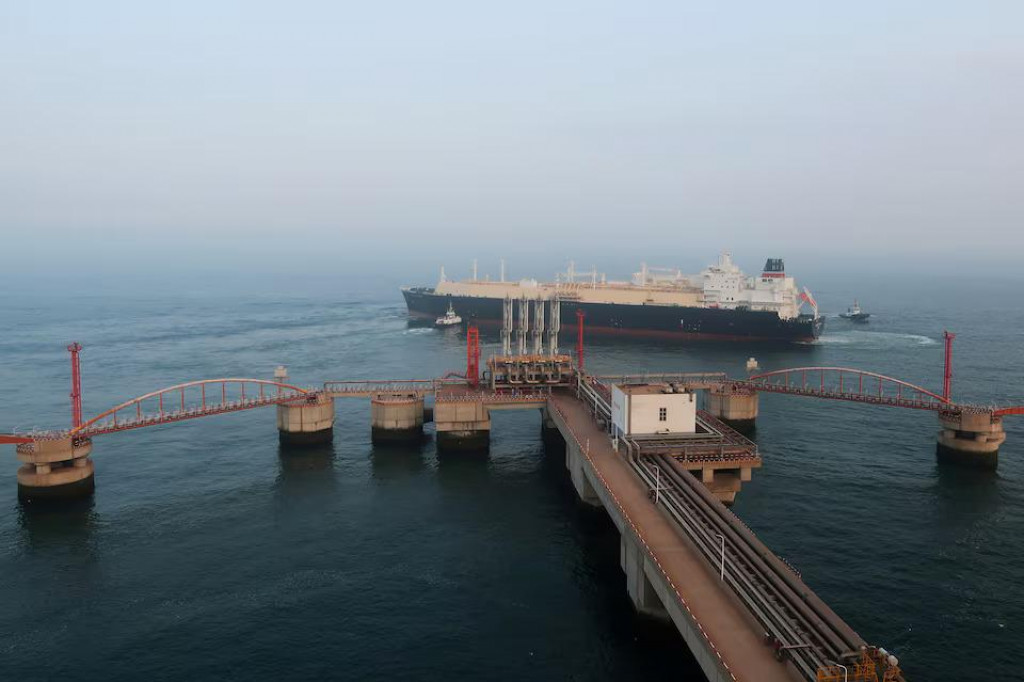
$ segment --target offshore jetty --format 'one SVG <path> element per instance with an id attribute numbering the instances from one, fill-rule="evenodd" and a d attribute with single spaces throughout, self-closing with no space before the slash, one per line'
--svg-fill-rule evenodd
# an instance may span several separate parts
<path id="1" fill-rule="evenodd" d="M 14 444 L 22 465 L 16 476 L 22 504 L 40 504 L 94 493 L 93 439 L 104 435 L 262 407 L 276 407 L 278 435 L 284 451 L 332 440 L 336 399 L 369 399 L 372 438 L 376 442 L 416 442 L 424 438 L 424 424 L 433 421 L 438 451 L 452 454 L 489 448 L 492 413 L 497 410 L 537 410 L 547 453 L 561 457 L 581 503 L 605 510 L 620 532 L 620 561 L 630 599 L 639 613 L 674 625 L 710 680 L 850 682 L 904 680 L 897 657 L 867 642 L 826 605 L 788 564 L 774 554 L 728 508 L 763 462 L 756 444 L 745 436 L 756 426 L 760 393 L 780 393 L 936 412 L 940 422 L 936 453 L 943 464 L 994 468 L 1003 440 L 1002 417 L 1024 413 L 1024 405 L 997 409 L 958 404 L 951 397 L 953 335 L 946 333 L 945 376 L 942 394 L 868 371 L 829 367 L 803 367 L 760 373 L 751 359 L 748 377 L 735 379 L 718 372 L 604 376 L 587 373 L 584 362 L 584 313 L 576 310 L 576 355 L 560 352 L 561 307 L 559 298 L 506 300 L 502 305 L 501 350 L 482 363 L 478 328 L 467 328 L 466 371 L 426 380 L 328 381 L 313 389 L 290 384 L 285 366 L 276 368 L 273 379 L 221 378 L 186 382 L 130 399 L 89 419 L 83 419 L 79 344 L 71 344 L 71 429 L 0 435 L 0 443 Z"/>

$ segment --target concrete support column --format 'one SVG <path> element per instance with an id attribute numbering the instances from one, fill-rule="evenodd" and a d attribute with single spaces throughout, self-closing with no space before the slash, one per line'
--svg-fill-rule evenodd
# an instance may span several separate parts
<path id="1" fill-rule="evenodd" d="M 437 446 L 440 451 L 456 452 L 484 451 L 489 450 L 491 422 L 489 410 L 482 403 L 475 401 L 451 401 L 437 400 L 434 409 L 434 419 L 436 426 Z"/>
<path id="2" fill-rule="evenodd" d="M 749 481 L 751 472 L 749 467 L 744 469 L 726 468 L 715 468 L 705 465 L 702 469 L 702 481 L 706 488 L 715 495 L 717 499 L 727 506 L 733 506 L 736 495 L 740 490 L 742 481 Z M 744 480 L 742 472 L 747 472 Z"/>
<path id="3" fill-rule="evenodd" d="M 726 506 L 732 506 L 744 483 L 752 480 L 753 469 L 761 467 L 761 461 L 758 457 L 745 460 L 729 461 L 718 460 L 677 462 L 672 465 L 686 475 L 699 476 L 705 488 Z"/>
<path id="4" fill-rule="evenodd" d="M 584 454 L 575 440 L 568 440 L 566 444 L 566 466 L 569 471 L 573 485 L 581 501 L 590 506 L 601 507 L 602 504 L 593 485 L 589 479 L 584 464 Z"/>
<path id="5" fill-rule="evenodd" d="M 668 613 L 647 574 L 647 570 L 657 568 L 647 566 L 650 562 L 642 547 L 632 536 L 628 536 L 624 533 L 620 539 L 620 564 L 625 574 L 628 594 L 637 612 L 643 615 L 665 621 L 670 620 Z"/>
<path id="6" fill-rule="evenodd" d="M 333 438 L 333 427 L 335 419 L 334 399 L 323 395 L 319 395 L 310 401 L 303 400 L 277 405 L 277 424 L 281 444 L 288 446 L 316 445 L 331 442 Z"/>
<path id="7" fill-rule="evenodd" d="M 939 462 L 985 469 L 996 469 L 998 464 L 998 454 L 999 448 L 1006 438 L 1001 417 L 996 417 L 990 412 L 950 412 L 942 412 L 939 416 L 941 428 L 937 437 L 936 455 Z"/>
<path id="8" fill-rule="evenodd" d="M 562 452 L 566 446 L 565 440 L 549 413 L 547 407 L 541 409 L 542 420 L 541 423 L 541 431 L 542 441 L 546 450 L 553 452 Z"/>
<path id="9" fill-rule="evenodd" d="M 709 397 L 709 411 L 712 415 L 740 433 L 749 434 L 755 430 L 758 411 L 758 396 L 756 392 L 744 389 L 735 389 L 730 386 L 717 389 L 711 389 Z"/>
<path id="10" fill-rule="evenodd" d="M 371 400 L 371 419 L 372 439 L 373 443 L 400 443 L 417 442 L 422 439 L 424 418 L 424 399 L 414 394 L 379 394 Z"/>
<path id="11" fill-rule="evenodd" d="M 94 491 L 94 466 L 89 456 L 91 452 L 91 440 L 66 437 L 57 439 L 38 440 L 32 443 L 18 445 L 17 458 L 24 463 L 17 472 L 18 490 L 19 499 L 25 503 L 48 499 L 65 499 L 88 496 Z"/>

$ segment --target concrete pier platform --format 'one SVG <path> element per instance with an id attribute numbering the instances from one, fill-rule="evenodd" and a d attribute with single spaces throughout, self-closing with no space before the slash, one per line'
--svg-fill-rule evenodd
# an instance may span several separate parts
<path id="1" fill-rule="evenodd" d="M 423 438 L 423 426 L 425 418 L 424 397 L 411 393 L 393 393 L 389 394 L 379 394 L 371 399 L 371 431 L 372 441 L 377 444 L 416 443 Z"/>
<path id="2" fill-rule="evenodd" d="M 488 407 L 479 401 L 463 399 L 442 399 L 439 395 L 434 408 L 434 420 L 436 427 L 436 441 L 439 450 L 450 452 L 477 452 L 489 449 L 490 442 L 491 420 Z"/>
<path id="3" fill-rule="evenodd" d="M 997 468 L 999 448 L 1006 440 L 1001 418 L 985 411 L 971 411 L 953 412 L 939 413 L 941 429 L 937 435 L 936 454 L 938 462 L 974 468 L 993 470 Z"/>
<path id="4" fill-rule="evenodd" d="M 575 457 L 580 484 L 574 483 L 586 503 L 601 503 L 621 533 L 621 561 L 626 577 L 627 590 L 638 611 L 657 618 L 667 618 L 675 625 L 708 678 L 713 682 L 755 681 L 760 682 L 790 682 L 797 679 L 790 668 L 776 660 L 770 648 L 763 644 L 763 630 L 727 589 L 697 550 L 650 500 L 649 491 L 633 473 L 622 456 L 613 450 L 606 435 L 581 403 L 571 396 L 554 395 L 550 400 L 552 418 Z"/>
<path id="5" fill-rule="evenodd" d="M 89 456 L 92 450 L 91 440 L 70 437 L 40 440 L 30 444 L 18 445 L 17 458 L 24 463 L 17 472 L 18 492 L 19 501 L 25 502 L 86 497 L 93 493 L 95 487 L 94 466 Z"/>
<path id="6" fill-rule="evenodd" d="M 709 391 L 708 402 L 708 411 L 713 416 L 740 433 L 749 434 L 755 431 L 759 405 L 758 394 L 751 390 L 743 389 L 729 385 L 725 385 L 714 388 Z"/>
<path id="7" fill-rule="evenodd" d="M 299 401 L 280 404 L 277 407 L 277 425 L 281 445 L 300 447 L 328 443 L 333 440 L 333 427 L 335 419 L 334 399 L 320 394 L 314 401 Z"/>
<path id="8" fill-rule="evenodd" d="M 751 481 L 753 468 L 761 468 L 761 459 L 741 462 L 687 462 L 677 459 L 677 466 L 681 469 L 691 472 L 699 476 L 703 484 L 726 506 L 733 506 L 735 498 L 741 489 L 742 483 Z"/>

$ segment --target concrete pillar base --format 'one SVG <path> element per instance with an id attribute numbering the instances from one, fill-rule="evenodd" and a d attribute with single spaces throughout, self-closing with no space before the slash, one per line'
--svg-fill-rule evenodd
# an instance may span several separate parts
<path id="1" fill-rule="evenodd" d="M 556 452 L 560 452 L 564 450 L 566 446 L 566 442 L 554 421 L 553 421 L 545 408 L 541 410 L 542 417 L 541 424 L 541 438 L 546 450 Z"/>
<path id="2" fill-rule="evenodd" d="M 69 499 L 86 497 L 94 491 L 94 466 L 89 456 L 91 452 L 91 440 L 66 437 L 64 438 L 42 440 L 17 446 L 18 459 L 25 463 L 17 471 L 18 493 L 19 499 L 24 502 L 54 499 Z"/>
<path id="3" fill-rule="evenodd" d="M 941 441 L 936 446 L 936 455 L 938 463 L 988 470 L 995 470 L 998 466 L 998 450 L 985 453 L 969 452 L 944 445 Z"/>
<path id="4" fill-rule="evenodd" d="M 749 434 L 755 431 L 758 412 L 758 393 L 740 390 L 712 390 L 709 395 L 709 412 L 715 417 L 742 434 Z"/>
<path id="5" fill-rule="evenodd" d="M 998 465 L 998 453 L 1000 447 L 1006 438 L 1001 419 L 986 412 L 972 412 L 956 413 L 940 413 L 940 423 L 943 428 L 937 434 L 936 456 L 939 463 L 989 470 L 995 470 Z"/>
<path id="6" fill-rule="evenodd" d="M 35 503 L 56 500 L 67 500 L 85 498 L 91 496 L 95 489 L 95 478 L 90 461 L 89 474 L 83 478 L 70 482 L 51 485 L 36 485 L 22 483 L 19 470 L 18 499 L 24 503 Z"/>
<path id="7" fill-rule="evenodd" d="M 627 592 L 638 614 L 662 622 L 670 622 L 669 615 L 646 573 L 648 561 L 645 552 L 641 549 L 639 544 L 624 535 L 620 539 L 620 564 L 626 576 Z"/>
<path id="8" fill-rule="evenodd" d="M 374 444 L 400 444 L 419 443 L 423 438 L 423 432 L 422 427 L 415 427 L 403 429 L 393 429 L 377 427 L 372 427 L 371 432 L 371 439 Z"/>
<path id="9" fill-rule="evenodd" d="M 541 410 L 541 440 L 544 444 L 544 449 L 549 452 L 554 453 L 560 453 L 565 451 L 565 439 L 546 409 Z"/>
<path id="10" fill-rule="evenodd" d="M 557 428 L 551 429 L 542 426 L 541 438 L 545 449 L 554 452 L 562 452 L 566 447 L 566 442 Z"/>
<path id="11" fill-rule="evenodd" d="M 484 452 L 489 450 L 490 440 L 490 430 L 478 430 L 476 431 L 439 431 L 436 435 L 436 443 L 439 451 L 448 452 Z"/>
<path id="12" fill-rule="evenodd" d="M 417 442 L 422 439 L 425 410 L 423 398 L 413 394 L 397 394 L 380 394 L 371 400 L 371 432 L 372 442 L 376 444 L 391 444 Z"/>
<path id="13" fill-rule="evenodd" d="M 333 427 L 335 418 L 334 399 L 320 395 L 310 401 L 297 401 L 277 405 L 277 423 L 280 444 L 287 447 L 319 445 L 331 442 L 333 438 Z"/>
<path id="14" fill-rule="evenodd" d="M 333 427 L 317 431 L 299 431 L 295 432 L 283 431 L 279 431 L 279 442 L 282 446 L 291 447 L 299 447 L 320 445 L 332 442 L 333 438 Z"/>
<path id="15" fill-rule="evenodd" d="M 436 427 L 436 441 L 438 450 L 444 452 L 477 452 L 489 450 L 491 422 L 489 411 L 482 403 L 474 401 L 439 401 L 435 403 L 434 416 Z"/>
<path id="16" fill-rule="evenodd" d="M 570 473 L 571 480 L 581 502 L 592 507 L 599 507 L 603 506 L 592 483 L 587 475 L 583 464 L 584 454 L 574 440 L 566 445 L 566 466 Z"/>
<path id="17" fill-rule="evenodd" d="M 733 506 L 736 496 L 740 490 L 743 480 L 750 480 L 750 469 L 746 468 L 747 474 L 745 479 L 743 477 L 742 470 L 721 468 L 713 468 L 709 466 L 704 466 L 701 472 L 702 483 L 720 501 L 726 506 Z"/>
<path id="18" fill-rule="evenodd" d="M 761 466 L 761 459 L 750 459 L 728 463 L 720 461 L 704 462 L 672 462 L 672 465 L 679 473 L 699 477 L 704 487 L 726 506 L 732 506 L 744 482 L 752 481 L 753 469 Z"/>

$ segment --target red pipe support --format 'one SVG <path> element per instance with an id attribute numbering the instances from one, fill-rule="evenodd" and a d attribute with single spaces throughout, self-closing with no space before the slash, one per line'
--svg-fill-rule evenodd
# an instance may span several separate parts
<path id="1" fill-rule="evenodd" d="M 479 364 L 480 356 L 479 333 L 478 327 L 474 325 L 470 325 L 467 329 L 467 361 L 466 378 L 469 382 L 471 386 L 476 387 L 479 382 Z"/>
<path id="2" fill-rule="evenodd" d="M 953 367 L 952 363 L 953 357 L 953 341 L 956 335 L 944 330 L 945 355 L 944 366 L 943 393 L 943 398 L 945 402 L 951 402 L 951 392 Z"/>
<path id="3" fill-rule="evenodd" d="M 82 408 L 81 385 L 80 364 L 79 353 L 83 347 L 78 342 L 74 342 L 66 347 L 71 354 L 71 393 L 70 393 L 72 408 L 72 427 L 77 429 L 82 423 Z"/>

